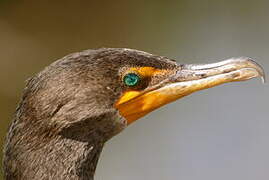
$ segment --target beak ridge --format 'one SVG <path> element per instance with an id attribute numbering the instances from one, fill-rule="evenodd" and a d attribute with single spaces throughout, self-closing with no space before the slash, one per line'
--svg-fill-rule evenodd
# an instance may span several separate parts
<path id="1" fill-rule="evenodd" d="M 238 58 L 233 58 L 219 62 L 210 64 L 198 65 L 192 65 L 194 64 L 186 65 L 182 65 L 180 70 L 176 76 L 179 78 L 175 78 L 181 81 L 185 81 L 196 80 L 206 78 L 213 76 L 222 75 L 232 76 L 234 78 L 230 80 L 233 81 L 241 81 L 256 77 L 261 77 L 264 84 L 265 80 L 265 73 L 262 67 L 252 59 L 247 57 L 240 57 Z"/>

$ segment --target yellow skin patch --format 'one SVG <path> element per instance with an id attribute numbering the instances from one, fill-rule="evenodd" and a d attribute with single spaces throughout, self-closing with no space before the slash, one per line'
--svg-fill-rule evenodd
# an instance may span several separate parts
<path id="1" fill-rule="evenodd" d="M 133 67 L 126 71 L 127 72 L 136 72 L 142 79 L 152 77 L 156 75 L 165 74 L 169 72 L 168 70 L 158 69 L 157 69 L 153 67 Z M 123 94 L 116 104 L 116 106 L 120 104 L 122 104 L 134 98 L 142 93 L 142 91 L 134 90 L 127 90 L 127 91 L 123 93 Z"/>
<path id="2" fill-rule="evenodd" d="M 134 98 L 140 94 L 142 93 L 140 91 L 130 90 L 131 91 L 127 91 L 123 93 L 123 94 L 119 100 L 116 104 L 116 106 L 124 103 L 128 101 L 129 101 L 129 100 Z"/>
<path id="3" fill-rule="evenodd" d="M 170 96 L 170 99 L 167 94 L 163 94 L 159 92 L 153 91 L 151 91 L 146 93 L 138 92 L 128 92 L 124 93 L 124 94 L 120 100 L 127 97 L 130 100 L 125 100 L 125 103 L 117 103 L 116 106 L 122 116 L 126 118 L 127 122 L 128 125 L 135 121 L 136 120 L 144 116 L 150 112 L 178 98 L 175 97 L 177 96 Z M 136 94 L 136 96 L 132 97 L 132 94 Z"/>
<path id="4" fill-rule="evenodd" d="M 153 77 L 153 76 L 167 73 L 170 71 L 166 70 L 162 70 L 151 67 L 133 67 L 126 71 L 127 72 L 136 72 L 142 79 L 145 78 Z M 116 106 L 120 104 L 122 104 L 134 98 L 142 93 L 142 91 L 134 90 L 127 90 L 127 91 L 123 93 L 123 94 L 116 104 Z"/>
<path id="5" fill-rule="evenodd" d="M 127 90 L 119 99 L 115 105 L 115 107 L 119 110 L 121 115 L 127 119 L 128 124 L 132 123 L 132 122 L 148 113 L 149 112 L 157 108 L 147 103 L 152 102 L 154 102 L 154 99 L 158 97 L 154 96 L 148 96 L 145 94 L 143 94 L 144 90 Z M 125 71 L 128 73 L 129 72 L 134 72 L 138 74 L 141 78 L 143 81 L 143 79 L 152 77 L 158 75 L 166 74 L 167 73 L 172 73 L 169 70 L 157 69 L 153 67 L 133 67 Z M 132 103 L 131 101 L 142 94 L 142 97 L 139 97 L 140 100 Z"/>
<path id="6" fill-rule="evenodd" d="M 168 71 L 166 70 L 157 69 L 153 67 L 133 67 L 129 69 L 131 70 L 129 71 L 133 71 L 136 72 L 142 77 L 151 77 L 158 74 L 164 74 Z"/>

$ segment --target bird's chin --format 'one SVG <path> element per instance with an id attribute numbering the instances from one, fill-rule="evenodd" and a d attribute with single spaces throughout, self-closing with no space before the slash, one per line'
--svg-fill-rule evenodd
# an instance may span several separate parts
<path id="1" fill-rule="evenodd" d="M 204 65 L 186 65 L 174 75 L 166 80 L 166 83 L 160 83 L 163 85 L 157 88 L 153 88 L 145 92 L 138 93 L 138 94 L 126 102 L 117 104 L 116 107 L 119 111 L 122 116 L 126 118 L 128 124 L 130 124 L 136 120 L 144 116 L 150 112 L 164 105 L 174 101 L 190 94 L 197 91 L 209 88 L 225 83 L 237 81 L 242 81 L 250 79 L 256 77 L 260 76 L 264 79 L 264 73 L 261 67 L 256 63 L 248 58 L 239 58 L 235 59 L 231 59 L 217 63 Z"/>

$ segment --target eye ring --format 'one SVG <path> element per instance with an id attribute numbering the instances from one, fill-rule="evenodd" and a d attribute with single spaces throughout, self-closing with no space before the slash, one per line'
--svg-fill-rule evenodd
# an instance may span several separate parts
<path id="1" fill-rule="evenodd" d="M 141 78 L 138 74 L 134 73 L 129 73 L 127 74 L 123 77 L 123 81 L 126 86 L 133 87 L 138 85 L 141 79 Z"/>

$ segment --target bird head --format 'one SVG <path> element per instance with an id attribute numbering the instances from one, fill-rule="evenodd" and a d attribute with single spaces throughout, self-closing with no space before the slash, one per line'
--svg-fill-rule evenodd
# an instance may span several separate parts
<path id="1" fill-rule="evenodd" d="M 241 81 L 260 76 L 264 77 L 264 72 L 260 66 L 249 58 L 234 58 L 216 63 L 201 65 L 193 65 L 179 64 L 175 61 L 165 57 L 153 55 L 145 52 L 129 49 L 124 49 L 104 48 L 96 50 L 89 50 L 82 52 L 69 55 L 55 62 L 29 81 L 20 111 L 26 111 L 23 116 L 31 115 L 30 121 L 32 125 L 36 125 L 35 131 L 38 133 L 46 131 L 42 136 L 48 136 L 55 130 L 64 136 L 71 138 L 78 138 L 83 141 L 87 141 L 91 137 L 95 136 L 98 138 L 103 137 L 104 141 L 110 138 L 138 119 L 144 116 L 150 112 L 164 105 L 200 90 L 216 86 L 224 83 L 236 81 Z"/>
<path id="2" fill-rule="evenodd" d="M 96 50 L 89 50 L 69 55 L 53 63 L 29 80 L 26 87 L 13 121 L 10 127 L 4 151 L 4 168 L 6 179 L 93 179 L 96 165 L 104 143 L 132 123 L 152 111 L 166 104 L 198 91 L 228 82 L 241 81 L 260 76 L 264 78 L 264 73 L 261 67 L 250 58 L 234 58 L 217 63 L 204 65 L 191 65 L 179 64 L 168 58 L 130 49 L 121 49 L 105 48 Z"/>

